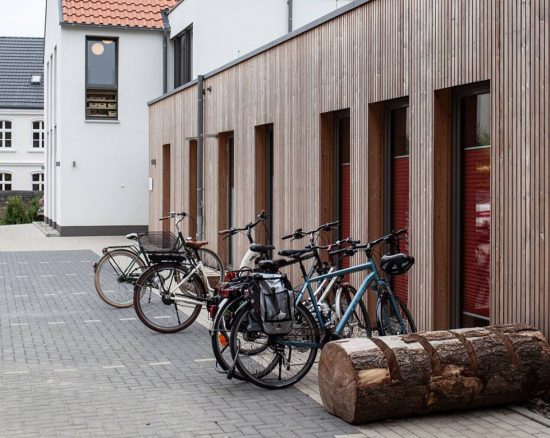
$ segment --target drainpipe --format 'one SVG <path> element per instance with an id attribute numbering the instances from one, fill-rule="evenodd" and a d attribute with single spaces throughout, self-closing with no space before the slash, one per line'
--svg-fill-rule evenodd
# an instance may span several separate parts
<path id="1" fill-rule="evenodd" d="M 197 111 L 197 226 L 196 239 L 200 241 L 203 237 L 203 219 L 204 215 L 203 204 L 203 163 L 204 159 L 203 144 L 203 135 L 204 131 L 203 116 L 204 99 L 203 80 L 204 79 L 203 75 L 197 75 L 197 104 L 198 102 Z"/>
<path id="2" fill-rule="evenodd" d="M 167 66 L 168 52 L 168 44 L 170 27 L 168 17 L 168 9 L 166 9 L 161 11 L 162 18 L 163 22 L 163 94 L 167 93 L 167 85 L 168 79 L 167 81 L 168 70 Z"/>
<path id="3" fill-rule="evenodd" d="M 293 28 L 293 0 L 287 0 L 288 10 L 288 33 L 292 32 Z"/>

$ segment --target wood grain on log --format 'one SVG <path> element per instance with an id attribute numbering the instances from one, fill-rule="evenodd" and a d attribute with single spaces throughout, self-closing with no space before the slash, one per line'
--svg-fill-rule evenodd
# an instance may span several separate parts
<path id="1" fill-rule="evenodd" d="M 355 423 L 427 413 L 526 401 L 529 397 L 549 395 L 550 391 L 550 348 L 542 333 L 529 326 L 521 324 L 493 327 L 427 332 L 401 336 L 393 336 L 368 339 L 348 339 L 329 343 L 323 350 L 319 366 L 319 386 L 323 403 L 327 411 L 351 423 Z"/>

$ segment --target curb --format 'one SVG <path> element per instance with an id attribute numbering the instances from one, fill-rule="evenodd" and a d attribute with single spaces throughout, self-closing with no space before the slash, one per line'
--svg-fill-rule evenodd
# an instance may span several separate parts
<path id="1" fill-rule="evenodd" d="M 58 231 L 48 226 L 48 225 L 43 222 L 32 222 L 35 227 L 39 229 L 46 237 L 59 237 L 60 235 Z"/>

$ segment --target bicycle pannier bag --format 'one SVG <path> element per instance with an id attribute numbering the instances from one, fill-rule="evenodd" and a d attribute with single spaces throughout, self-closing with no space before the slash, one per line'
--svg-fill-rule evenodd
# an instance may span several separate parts
<path id="1" fill-rule="evenodd" d="M 256 319 L 260 322 L 264 332 L 269 335 L 283 335 L 288 333 L 292 330 L 294 311 L 294 295 L 289 283 L 285 275 L 277 274 L 263 274 L 255 276 L 256 282 L 252 299 L 252 302 Z"/>

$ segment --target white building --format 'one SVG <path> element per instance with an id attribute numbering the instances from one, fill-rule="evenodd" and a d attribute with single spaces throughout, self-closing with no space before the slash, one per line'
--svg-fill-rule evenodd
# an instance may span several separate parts
<path id="1" fill-rule="evenodd" d="M 104 1 L 72 0 L 46 0 L 46 17 L 44 57 L 45 87 L 46 163 L 45 218 L 48 223 L 58 229 L 61 235 L 119 234 L 145 230 L 148 222 L 148 113 L 147 102 L 203 73 L 216 68 L 287 33 L 291 22 L 297 27 L 349 2 L 344 0 L 151 0 L 116 0 Z"/>
<path id="2" fill-rule="evenodd" d="M 44 42 L 42 38 L 12 37 L 0 37 L 0 191 L 43 191 L 44 185 L 44 133 L 43 110 L 43 70 L 42 55 Z"/>
<path id="3" fill-rule="evenodd" d="M 351 2 L 353 0 L 182 0 L 169 12 L 170 38 L 168 64 L 168 88 L 173 89 L 195 78 L 199 75 L 208 73 L 277 39 Z"/>
<path id="4" fill-rule="evenodd" d="M 59 230 L 61 235 L 121 234 L 132 231 L 142 231 L 147 228 L 148 218 L 148 114 L 146 102 L 163 92 L 163 23 L 160 10 L 174 4 L 174 0 L 129 1 L 125 0 L 102 2 L 79 0 L 46 0 L 46 15 L 44 65 L 45 72 L 46 180 L 45 216 L 48 222 Z"/>

